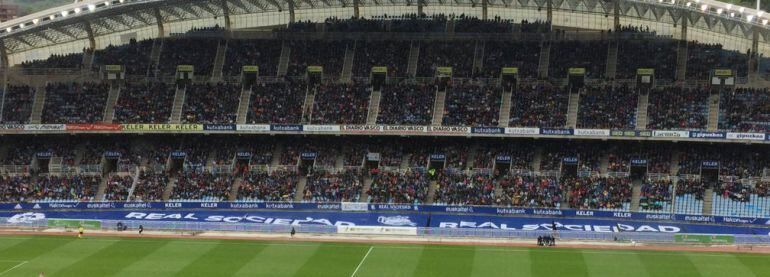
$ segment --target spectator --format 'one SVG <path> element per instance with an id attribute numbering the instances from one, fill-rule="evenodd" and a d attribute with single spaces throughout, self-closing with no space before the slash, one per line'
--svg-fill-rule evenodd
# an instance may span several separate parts
<path id="1" fill-rule="evenodd" d="M 709 94 L 707 90 L 702 88 L 694 89 L 684 89 L 671 87 L 669 88 L 652 90 L 649 95 L 648 120 L 647 129 L 654 130 L 686 130 L 705 129 L 707 124 L 708 106 Z"/>
<path id="2" fill-rule="evenodd" d="M 307 92 L 307 87 L 303 85 L 291 83 L 274 83 L 270 84 L 263 84 L 253 87 L 250 102 L 250 108 L 248 114 L 248 123 L 296 124 L 300 123 L 302 115 L 302 110 Z"/>
<path id="3" fill-rule="evenodd" d="M 100 84 L 92 83 L 85 83 L 81 84 L 75 83 L 68 85 L 59 83 L 57 84 L 49 84 L 46 88 L 47 93 L 42 116 L 42 122 L 46 124 L 81 123 L 98 123 L 103 121 L 104 112 L 109 89 L 109 86 L 105 83 Z"/>
<path id="4" fill-rule="evenodd" d="M 225 124 L 234 124 L 236 120 L 241 91 L 241 87 L 229 84 L 220 84 L 214 85 L 207 84 L 203 85 L 192 85 L 187 87 L 186 92 L 185 103 L 182 115 L 182 123 Z"/>
<path id="5" fill-rule="evenodd" d="M 637 102 L 637 95 L 629 88 L 624 86 L 616 88 L 608 87 L 600 88 L 588 87 L 581 91 L 579 103 L 577 127 L 591 129 L 633 129 L 635 126 Z"/>
<path id="6" fill-rule="evenodd" d="M 4 97 L 2 113 L 2 122 L 6 124 L 29 124 L 36 91 L 35 89 L 25 85 L 17 86 L 9 85 Z"/>
<path id="7" fill-rule="evenodd" d="M 282 49 L 281 41 L 275 40 L 229 40 L 227 44 L 227 49 L 226 58 L 223 69 L 223 76 L 238 76 L 242 71 L 243 66 L 259 66 L 259 76 L 275 76 Z"/>
<path id="8" fill-rule="evenodd" d="M 312 115 L 312 123 L 317 124 L 365 124 L 368 112 L 368 107 L 371 90 L 362 84 L 353 84 L 349 85 L 341 84 L 327 84 L 312 88 L 315 92 L 315 100 Z"/>
<path id="9" fill-rule="evenodd" d="M 566 91 L 553 87 L 547 86 L 536 85 L 532 86 L 520 86 L 518 90 L 514 93 L 515 97 L 512 99 L 509 126 L 517 127 L 563 128 L 566 124 L 566 117 L 569 99 L 569 95 Z"/>
<path id="10" fill-rule="evenodd" d="M 397 85 L 387 85 L 382 88 L 382 94 L 380 102 L 380 107 L 377 124 L 400 125 L 428 125 L 432 121 L 435 96 L 435 87 L 428 85 L 415 85 L 399 84 Z"/>
<path id="11" fill-rule="evenodd" d="M 445 111 L 443 121 L 443 125 L 452 126 L 498 126 L 499 109 L 501 105 L 501 92 L 499 89 L 466 83 L 452 87 L 447 93 Z"/>
<path id="12" fill-rule="evenodd" d="M 164 83 L 153 83 L 148 85 L 137 85 L 127 84 L 121 88 L 120 96 L 116 105 L 114 118 L 116 122 L 125 123 L 167 123 L 170 119 L 176 88 L 175 86 L 169 86 Z"/>

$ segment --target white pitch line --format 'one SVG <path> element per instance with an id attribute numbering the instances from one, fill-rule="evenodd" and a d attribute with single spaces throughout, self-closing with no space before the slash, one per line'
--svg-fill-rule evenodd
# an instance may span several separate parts
<path id="1" fill-rule="evenodd" d="M 373 249 L 373 246 L 370 246 L 369 250 L 367 252 L 358 265 L 355 270 L 352 274 L 351 277 L 354 277 L 357 273 L 364 262 Z M 0 275 L 2 275 L 1 273 Z"/>
<path id="2" fill-rule="evenodd" d="M 13 270 L 26 264 L 27 262 L 28 264 L 28 261 L 24 261 L 11 268 L 2 272 L 0 272 L 0 276 L 5 274 Z"/>

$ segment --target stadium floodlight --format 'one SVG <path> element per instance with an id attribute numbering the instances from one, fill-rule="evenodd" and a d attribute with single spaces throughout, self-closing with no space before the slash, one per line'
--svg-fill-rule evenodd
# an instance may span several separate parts
<path id="1" fill-rule="evenodd" d="M 10 28 L 9 26 L 7 29 L 6 27 L 6 32 L 10 33 L 12 30 L 11 26 Z"/>
<path id="2" fill-rule="evenodd" d="M 20 25 L 19 23 L 19 28 L 24 28 L 25 26 L 24 22 L 23 24 L 22 22 Z"/>
<path id="3" fill-rule="evenodd" d="M 82 10 L 81 8 L 75 8 L 74 11 L 75 14 L 79 14 Z"/>
<path id="4" fill-rule="evenodd" d="M 66 11 L 61 11 L 61 13 L 60 13 L 62 17 L 64 17 L 68 16 L 69 12 L 65 10 Z"/>
<path id="5" fill-rule="evenodd" d="M 88 6 L 88 10 L 92 12 L 95 11 L 96 7 L 97 6 L 93 4 L 89 4 Z"/>
<path id="6" fill-rule="evenodd" d="M 690 7 L 692 4 L 692 2 L 687 2 L 686 5 L 688 7 Z"/>
<path id="7" fill-rule="evenodd" d="M 731 12 L 730 15 L 730 17 L 735 17 L 735 13 L 733 12 Z"/>
<path id="8" fill-rule="evenodd" d="M 702 5 L 701 6 L 701 11 L 706 11 L 708 9 L 708 5 L 704 4 Z"/>
<path id="9" fill-rule="evenodd" d="M 745 10 L 744 6 L 743 8 L 742 6 L 739 10 L 739 13 L 743 13 Z"/>
<path id="10" fill-rule="evenodd" d="M 35 18 L 37 19 L 33 19 L 32 22 L 35 26 L 36 25 L 39 23 L 39 19 Z"/>
<path id="11" fill-rule="evenodd" d="M 762 22 L 763 25 L 767 25 L 768 24 L 768 20 L 767 19 L 763 19 Z"/>
<path id="12" fill-rule="evenodd" d="M 125 0 L 119 0 L 119 3 L 122 3 L 120 4 L 124 3 Z"/>
<path id="13" fill-rule="evenodd" d="M 112 3 L 109 1 L 105 1 L 104 4 L 106 6 L 108 6 Z"/>
<path id="14" fill-rule="evenodd" d="M 751 22 L 753 20 L 754 16 L 755 15 L 748 15 L 746 19 L 748 21 L 746 22 Z"/>
<path id="15" fill-rule="evenodd" d="M 730 10 L 732 8 L 732 4 L 728 4 L 726 7 L 726 10 Z"/>
<path id="16" fill-rule="evenodd" d="M 723 10 L 722 8 L 718 8 L 717 10 L 717 14 L 722 15 L 720 14 L 724 11 Z"/>
<path id="17" fill-rule="evenodd" d="M 762 17 L 763 16 L 765 12 L 763 11 L 759 11 L 757 15 L 758 17 Z"/>

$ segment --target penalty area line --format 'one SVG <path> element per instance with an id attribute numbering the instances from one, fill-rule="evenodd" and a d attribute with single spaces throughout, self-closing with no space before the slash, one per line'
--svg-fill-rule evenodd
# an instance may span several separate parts
<path id="1" fill-rule="evenodd" d="M 0 272 L 0 276 L 1 276 L 7 273 L 28 263 L 28 261 L 24 261 L 2 272 Z"/>
<path id="2" fill-rule="evenodd" d="M 367 252 L 359 263 L 355 270 L 351 275 L 351 277 L 354 277 L 357 273 L 364 262 L 373 249 L 373 245 L 372 247 L 371 245 Z M 0 275 L 2 275 L 1 273 Z"/>

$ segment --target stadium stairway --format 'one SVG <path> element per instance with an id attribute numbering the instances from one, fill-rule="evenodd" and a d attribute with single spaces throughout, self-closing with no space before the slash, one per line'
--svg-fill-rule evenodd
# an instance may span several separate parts
<path id="1" fill-rule="evenodd" d="M 645 130 L 648 122 L 648 117 L 649 95 L 646 93 L 638 95 L 636 118 L 636 130 Z"/>
<path id="2" fill-rule="evenodd" d="M 279 59 L 277 70 L 277 75 L 280 76 L 285 76 L 287 73 L 289 65 L 289 60 L 291 52 L 291 49 L 285 41 L 284 41 L 282 45 L 281 52 Z"/>
<path id="3" fill-rule="evenodd" d="M 158 69 L 159 62 L 163 46 L 163 40 L 161 39 L 156 39 L 153 43 L 150 54 L 150 63 L 148 69 L 147 75 L 149 76 L 153 76 L 153 72 L 154 74 Z"/>
<path id="4" fill-rule="evenodd" d="M 677 56 L 676 79 L 678 81 L 684 81 L 686 77 L 686 69 L 688 56 L 687 41 L 679 41 L 678 45 Z"/>
<path id="5" fill-rule="evenodd" d="M 633 180 L 632 194 L 631 201 L 631 206 L 630 211 L 634 212 L 638 212 L 639 210 L 640 204 L 640 200 L 642 181 L 641 179 L 635 179 L 637 180 Z"/>
<path id="6" fill-rule="evenodd" d="M 408 153 L 404 153 L 401 161 L 400 168 L 403 172 L 407 172 L 405 171 L 409 169 L 409 161 L 411 158 L 411 154 Z"/>
<path id="7" fill-rule="evenodd" d="M 303 200 L 304 192 L 305 188 L 307 184 L 307 175 L 303 174 L 300 174 L 295 194 L 294 199 L 295 202 L 300 202 Z"/>
<path id="8" fill-rule="evenodd" d="M 94 51 L 91 51 L 87 50 L 83 52 L 82 63 L 82 69 L 85 73 L 86 72 L 91 70 L 94 62 Z"/>
<path id="9" fill-rule="evenodd" d="M 413 41 L 412 41 L 411 45 L 408 59 L 407 74 L 408 77 L 416 77 L 416 75 L 418 63 L 420 51 L 420 47 L 419 42 Z"/>
<path id="10" fill-rule="evenodd" d="M 128 192 L 128 194 L 126 200 L 127 201 L 131 199 L 138 183 L 139 183 L 140 173 L 140 168 L 138 167 L 136 167 L 135 171 L 132 176 L 133 177 L 133 181 L 131 187 Z"/>
<path id="11" fill-rule="evenodd" d="M 35 124 L 40 124 L 41 122 L 42 114 L 46 97 L 47 90 L 45 89 L 45 85 L 38 87 L 36 89 L 35 97 L 33 101 L 32 111 L 31 112 L 30 123 Z"/>
<path id="12" fill-rule="evenodd" d="M 270 167 L 273 168 L 277 168 L 279 165 L 281 157 L 282 154 L 284 149 L 284 145 L 279 141 L 274 146 L 272 158 L 272 160 L 270 163 Z"/>
<path id="13" fill-rule="evenodd" d="M 445 110 L 444 111 L 445 106 L 446 94 L 446 89 L 444 90 L 437 90 L 433 108 L 432 126 L 440 126 L 442 123 Z"/>
<path id="14" fill-rule="evenodd" d="M 376 124 L 377 118 L 379 114 L 381 97 L 381 90 L 373 91 L 375 90 L 373 90 L 370 96 L 370 100 L 366 123 L 370 125 Z"/>
<path id="15" fill-rule="evenodd" d="M 108 176 L 102 178 L 99 185 L 97 189 L 96 197 L 94 199 L 97 201 L 105 201 L 104 197 L 105 197 L 106 188 L 110 178 Z"/>
<path id="16" fill-rule="evenodd" d="M 369 189 L 370 189 L 373 182 L 373 179 L 372 179 L 370 174 L 364 174 L 364 182 L 361 195 L 359 202 L 363 202 L 368 203 L 369 201 L 370 196 L 368 194 Z"/>
<path id="17" fill-rule="evenodd" d="M 164 190 L 163 195 L 162 197 L 163 201 L 168 201 L 170 197 L 173 192 L 174 187 L 177 181 L 177 177 L 173 175 L 171 175 L 170 177 L 169 175 L 169 180 L 167 185 L 165 189 Z"/>
<path id="18" fill-rule="evenodd" d="M 344 163 L 344 154 L 339 154 L 341 155 L 336 155 L 334 169 L 336 170 L 334 171 L 339 171 L 343 170 L 345 166 Z"/>
<path id="19" fill-rule="evenodd" d="M 243 177 L 239 175 L 235 179 L 231 188 L 230 194 L 228 200 L 229 201 L 235 201 L 238 199 L 238 195 L 239 189 L 241 185 L 243 182 Z"/>
<path id="20" fill-rule="evenodd" d="M 674 150 L 671 154 L 671 163 L 670 168 L 668 174 L 676 176 L 678 173 L 679 169 L 679 165 L 681 158 L 681 154 L 678 150 Z"/>
<path id="21" fill-rule="evenodd" d="M 174 102 L 171 114 L 170 123 L 177 124 L 181 123 L 181 119 L 183 110 L 183 106 L 185 102 L 186 92 L 186 87 L 181 87 L 177 86 L 176 93 L 175 92 Z"/>
<path id="22" fill-rule="evenodd" d="M 544 41 L 541 46 L 540 57 L 539 55 L 538 74 L 538 79 L 548 79 L 549 68 L 550 64 L 549 63 L 551 45 L 549 41 Z"/>
<path id="23" fill-rule="evenodd" d="M 311 122 L 312 118 L 312 113 L 315 95 L 315 90 L 308 87 L 306 87 L 307 92 L 306 93 L 305 99 L 303 105 L 303 112 L 301 120 L 301 122 L 306 124 Z"/>
<path id="24" fill-rule="evenodd" d="M 540 170 L 542 159 L 542 155 L 543 151 L 542 147 L 536 147 L 534 152 L 534 156 L 533 158 L 531 168 L 532 166 L 533 171 L 537 172 L 541 171 Z"/>
<path id="25" fill-rule="evenodd" d="M 603 152 L 605 153 L 601 153 L 600 162 L 600 170 L 603 172 L 608 172 L 609 170 L 609 153 L 607 152 Z"/>
<path id="26" fill-rule="evenodd" d="M 512 90 L 507 90 L 502 92 L 502 96 L 501 107 L 499 112 L 499 116 L 498 127 L 508 127 L 509 123 L 512 103 Z"/>
<path id="27" fill-rule="evenodd" d="M 222 81 L 223 73 L 223 67 L 225 62 L 226 54 L 228 46 L 228 40 L 220 40 L 217 47 L 217 50 L 213 65 L 213 70 L 211 80 L 213 82 L 217 82 Z"/>
<path id="28" fill-rule="evenodd" d="M 348 83 L 352 80 L 352 73 L 354 62 L 354 60 L 356 43 L 355 41 L 351 47 L 351 44 L 347 44 L 344 56 L 343 65 L 340 80 L 341 82 Z"/>
<path id="29" fill-rule="evenodd" d="M 115 111 L 115 107 L 117 103 L 118 99 L 120 95 L 121 88 L 119 84 L 113 84 L 110 88 L 107 100 L 105 107 L 105 110 L 103 118 L 105 123 L 112 123 L 114 119 Z"/>
<path id="30" fill-rule="evenodd" d="M 438 190 L 438 185 L 436 180 L 430 180 L 429 182 L 428 195 L 426 200 L 426 204 L 433 204 L 435 199 L 437 188 Z"/>
<path id="31" fill-rule="evenodd" d="M 718 127 L 719 115 L 720 93 L 713 93 L 710 96 L 709 103 L 708 126 L 707 124 L 708 131 L 717 131 Z"/>
<path id="32" fill-rule="evenodd" d="M 476 41 L 474 52 L 473 67 L 472 67 L 474 75 L 480 73 L 480 71 L 483 71 L 483 64 L 485 52 L 485 42 L 483 41 Z"/>
<path id="33" fill-rule="evenodd" d="M 714 198 L 714 191 L 711 187 L 705 190 L 703 202 L 702 214 L 707 215 L 708 215 L 712 214 Z"/>
<path id="34" fill-rule="evenodd" d="M 614 79 L 616 76 L 617 61 L 618 45 L 617 41 L 611 39 L 608 47 L 607 62 L 605 68 L 605 78 L 610 79 Z"/>
<path id="35" fill-rule="evenodd" d="M 579 100 L 580 96 L 579 93 L 570 93 L 569 97 L 568 112 L 567 116 L 566 128 L 576 128 L 577 121 L 577 117 L 579 106 Z"/>
<path id="36" fill-rule="evenodd" d="M 245 124 L 247 120 L 250 103 L 250 99 L 252 94 L 253 86 L 246 87 L 244 86 L 241 91 L 237 113 L 236 122 L 238 124 Z"/>

